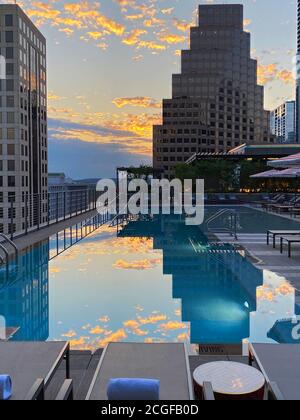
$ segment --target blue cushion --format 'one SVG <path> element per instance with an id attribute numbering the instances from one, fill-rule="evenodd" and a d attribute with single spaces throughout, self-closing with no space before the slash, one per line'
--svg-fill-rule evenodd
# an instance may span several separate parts
<path id="1" fill-rule="evenodd" d="M 131 400 L 154 401 L 158 401 L 159 397 L 160 381 L 151 379 L 127 379 L 111 379 L 108 384 L 107 393 L 108 400 L 115 401 L 127 401 Z"/>
<path id="2" fill-rule="evenodd" d="M 7 400 L 11 398 L 12 394 L 12 382 L 10 376 L 6 375 L 0 375 L 0 400 Z"/>

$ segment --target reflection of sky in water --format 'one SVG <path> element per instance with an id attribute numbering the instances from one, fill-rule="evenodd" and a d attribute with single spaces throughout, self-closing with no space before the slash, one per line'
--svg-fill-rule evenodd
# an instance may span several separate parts
<path id="1" fill-rule="evenodd" d="M 285 278 L 279 276 L 269 271 L 264 270 L 263 274 L 264 284 L 257 289 L 257 311 L 250 314 L 250 342 L 274 342 L 274 340 L 267 337 L 269 332 L 277 321 L 284 320 L 292 320 L 295 316 L 295 289 L 287 282 Z"/>
<path id="2" fill-rule="evenodd" d="M 83 349 L 96 349 L 111 341 L 157 342 L 162 341 L 187 341 L 193 344 L 237 344 L 248 338 L 255 342 L 292 342 L 292 330 L 294 326 L 290 321 L 300 310 L 295 303 L 295 291 L 285 279 L 267 271 L 259 271 L 247 260 L 227 246 L 220 247 L 209 243 L 198 227 L 189 227 L 179 218 L 169 216 L 146 221 L 133 222 L 126 226 L 117 238 L 116 229 L 105 226 L 76 244 L 76 240 L 81 239 L 81 230 L 70 229 L 54 237 L 20 257 L 17 272 L 12 265 L 10 276 L 6 278 L 4 268 L 0 269 L 0 317 L 4 315 L 7 328 L 20 327 L 13 340 L 71 340 L 72 348 Z M 51 258 L 66 247 L 71 247 L 48 263 L 49 244 Z"/>
<path id="3" fill-rule="evenodd" d="M 50 279 L 49 283 L 50 303 L 50 339 L 71 339 L 73 347 L 87 348 L 103 346 L 107 342 L 116 340 L 137 341 L 170 341 L 185 340 L 188 333 L 188 324 L 182 324 L 180 316 L 180 301 L 172 300 L 172 284 L 170 276 L 163 276 L 162 267 L 162 252 L 153 250 L 153 240 L 144 238 L 116 238 L 115 230 L 111 228 L 103 228 L 100 233 L 94 234 L 55 259 L 50 264 Z"/>

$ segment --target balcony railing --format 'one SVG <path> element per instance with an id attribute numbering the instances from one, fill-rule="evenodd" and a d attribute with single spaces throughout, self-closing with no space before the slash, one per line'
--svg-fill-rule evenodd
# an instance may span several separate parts
<path id="1" fill-rule="evenodd" d="M 8 204 L 2 203 L 2 214 L 0 214 L 0 232 L 9 235 L 12 240 L 20 236 L 27 234 L 72 218 L 91 211 L 96 210 L 97 206 L 98 192 L 94 189 L 73 189 L 75 190 L 62 191 L 28 195 L 23 193 L 21 196 L 15 195 L 10 195 Z"/>

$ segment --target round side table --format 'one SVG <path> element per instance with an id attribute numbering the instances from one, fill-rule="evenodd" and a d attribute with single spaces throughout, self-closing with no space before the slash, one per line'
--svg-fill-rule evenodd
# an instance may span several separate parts
<path id="1" fill-rule="evenodd" d="M 262 400 L 264 397 L 265 383 L 265 379 L 261 372 L 254 368 L 240 363 L 230 362 L 215 362 L 202 365 L 196 369 L 193 375 L 194 382 L 195 394 L 198 399 L 202 399 L 203 395 L 203 382 L 210 382 L 212 385 L 216 400 Z"/>

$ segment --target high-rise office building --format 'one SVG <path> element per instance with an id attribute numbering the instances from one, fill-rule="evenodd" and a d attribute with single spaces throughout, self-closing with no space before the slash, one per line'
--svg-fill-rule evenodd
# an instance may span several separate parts
<path id="1" fill-rule="evenodd" d="M 298 0 L 298 10 L 297 14 L 298 18 L 297 25 L 297 47 L 296 66 L 296 139 L 299 144 L 300 142 L 300 0 Z"/>
<path id="2" fill-rule="evenodd" d="M 295 143 L 296 139 L 296 105 L 295 101 L 288 101 L 278 107 L 272 112 L 271 117 L 271 130 L 273 134 L 277 137 L 277 141 L 281 143 Z"/>
<path id="3" fill-rule="evenodd" d="M 47 102 L 46 73 L 46 41 L 44 37 L 18 5 L 11 4 L 0 5 L 0 45 L 1 53 L 6 61 L 6 77 L 1 81 L 0 100 L 0 231 L 5 233 L 20 232 L 35 225 L 46 222 L 48 213 L 47 202 Z"/>
<path id="4" fill-rule="evenodd" d="M 199 26 L 191 28 L 190 49 L 182 51 L 181 73 L 173 75 L 172 90 L 172 99 L 164 99 L 163 104 L 163 124 L 159 126 L 154 126 L 153 157 L 154 169 L 163 171 L 166 176 L 172 176 L 176 165 L 184 162 L 194 154 L 201 152 L 225 152 L 241 144 L 260 144 L 275 141 L 270 132 L 270 113 L 264 110 L 264 88 L 257 83 L 257 61 L 251 58 L 250 33 L 243 31 L 243 5 L 199 5 Z"/>

